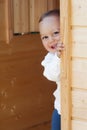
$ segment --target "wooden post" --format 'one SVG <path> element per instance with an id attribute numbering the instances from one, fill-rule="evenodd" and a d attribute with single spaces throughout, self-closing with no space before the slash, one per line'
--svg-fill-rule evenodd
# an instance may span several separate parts
<path id="1" fill-rule="evenodd" d="M 5 25 L 6 23 L 6 41 L 8 44 L 13 37 L 13 8 L 12 10 L 13 6 L 13 1 L 11 0 L 5 0 L 6 2 L 5 14 L 7 15 L 5 15 L 6 21 Z"/>
<path id="2" fill-rule="evenodd" d="M 1 0 L 0 3 L 0 40 L 2 41 L 6 41 L 4 42 L 9 43 L 10 40 L 13 36 L 12 19 L 12 9 L 11 11 L 12 7 L 12 0 Z"/>
<path id="3" fill-rule="evenodd" d="M 70 29 L 70 15 L 71 17 L 70 10 L 70 0 L 60 0 L 60 12 L 61 16 L 60 20 L 61 24 L 61 34 L 62 40 L 65 46 L 65 49 L 62 57 L 61 72 L 61 106 L 62 104 L 61 108 L 62 106 L 61 111 L 61 126 L 62 128 L 60 129 L 65 130 L 71 130 L 71 42 L 70 44 L 71 39 L 70 32 L 71 34 Z"/>

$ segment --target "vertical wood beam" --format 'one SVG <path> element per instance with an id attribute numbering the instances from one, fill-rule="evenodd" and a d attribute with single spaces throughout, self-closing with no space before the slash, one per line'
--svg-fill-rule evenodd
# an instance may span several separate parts
<path id="1" fill-rule="evenodd" d="M 6 6 L 5 10 L 5 14 L 6 24 L 5 22 L 6 26 L 6 41 L 8 44 L 13 37 L 13 1 L 11 0 L 5 0 L 5 6 Z"/>
<path id="2" fill-rule="evenodd" d="M 0 40 L 2 41 L 6 41 L 4 42 L 9 43 L 10 39 L 13 37 L 13 33 L 12 29 L 13 31 L 12 26 L 12 9 L 11 11 L 12 7 L 12 0 L 1 0 L 0 3 Z"/>
<path id="3" fill-rule="evenodd" d="M 61 19 L 60 17 L 61 27 L 61 38 L 65 46 L 65 49 L 62 56 L 61 71 L 61 129 L 64 130 L 71 130 L 71 45 L 70 40 L 71 42 L 70 22 L 71 15 L 70 12 L 71 5 L 70 4 L 70 0 L 60 0 L 60 11 Z"/>

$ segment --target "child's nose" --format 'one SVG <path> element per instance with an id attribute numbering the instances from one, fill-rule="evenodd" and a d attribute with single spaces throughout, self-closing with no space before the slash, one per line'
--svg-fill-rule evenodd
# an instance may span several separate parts
<path id="1" fill-rule="evenodd" d="M 54 38 L 53 37 L 49 37 L 49 41 L 51 44 L 54 40 Z"/>

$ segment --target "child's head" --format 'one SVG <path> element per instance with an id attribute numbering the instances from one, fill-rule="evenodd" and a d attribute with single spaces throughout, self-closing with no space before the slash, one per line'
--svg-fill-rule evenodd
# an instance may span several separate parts
<path id="1" fill-rule="evenodd" d="M 39 21 L 39 27 L 41 38 L 43 45 L 47 51 L 52 52 L 53 53 L 57 51 L 57 45 L 60 39 L 60 11 L 58 10 L 52 10 L 50 11 L 49 11 L 42 15 Z"/>

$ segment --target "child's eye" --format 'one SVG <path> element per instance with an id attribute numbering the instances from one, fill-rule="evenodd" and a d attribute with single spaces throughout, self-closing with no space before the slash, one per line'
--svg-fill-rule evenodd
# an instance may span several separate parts
<path id="1" fill-rule="evenodd" d="M 57 35 L 61 32 L 57 31 L 53 33 L 55 34 L 53 35 Z"/>
<path id="2" fill-rule="evenodd" d="M 42 40 L 44 40 L 48 39 L 48 36 L 44 36 L 43 38 L 42 36 Z"/>

